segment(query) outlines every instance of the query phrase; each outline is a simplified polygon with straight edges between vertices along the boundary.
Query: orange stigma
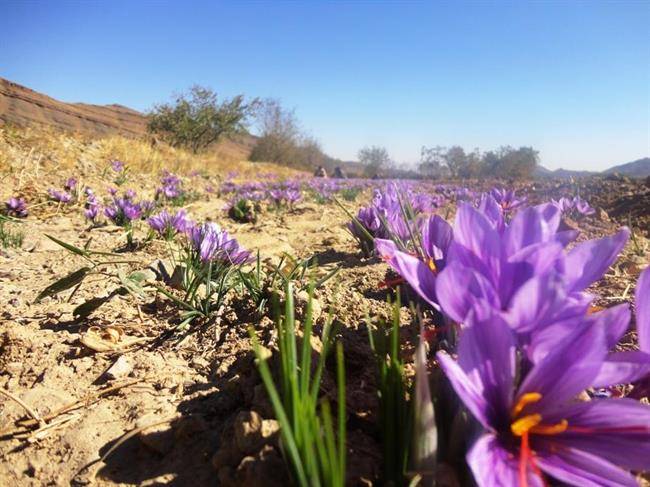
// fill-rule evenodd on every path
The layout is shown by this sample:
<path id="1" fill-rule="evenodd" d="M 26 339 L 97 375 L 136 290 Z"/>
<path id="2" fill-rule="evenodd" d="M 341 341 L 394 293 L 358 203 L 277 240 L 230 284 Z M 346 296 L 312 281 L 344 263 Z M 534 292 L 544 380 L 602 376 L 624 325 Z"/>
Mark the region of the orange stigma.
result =
<path id="1" fill-rule="evenodd" d="M 530 445 L 530 435 L 555 435 L 565 432 L 569 428 L 568 423 L 565 419 L 555 424 L 543 424 L 543 418 L 541 414 L 536 413 L 520 415 L 528 405 L 536 403 L 541 400 L 542 394 L 535 392 L 522 394 L 510 413 L 513 419 L 510 427 L 512 434 L 521 438 L 519 466 L 519 478 L 521 487 L 528 487 L 528 471 L 530 467 L 534 473 L 544 481 L 541 472 L 535 461 L 535 454 Z"/>
<path id="2" fill-rule="evenodd" d="M 437 267 L 433 258 L 429 258 L 427 262 L 428 267 L 433 273 L 437 273 Z"/>

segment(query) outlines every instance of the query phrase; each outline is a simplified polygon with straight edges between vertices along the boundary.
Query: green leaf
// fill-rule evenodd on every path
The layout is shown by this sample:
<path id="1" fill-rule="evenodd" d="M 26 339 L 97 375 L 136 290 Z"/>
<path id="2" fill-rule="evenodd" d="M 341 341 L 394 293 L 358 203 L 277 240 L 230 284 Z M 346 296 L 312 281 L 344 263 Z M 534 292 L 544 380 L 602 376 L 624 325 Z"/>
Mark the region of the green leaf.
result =
<path id="1" fill-rule="evenodd" d="M 62 241 L 50 235 L 46 234 L 44 235 L 57 244 L 69 251 L 77 255 L 88 257 L 89 253 L 88 251 L 79 248 L 75 246 Z"/>
<path id="2" fill-rule="evenodd" d="M 105 303 L 109 301 L 114 295 L 112 292 L 110 295 L 103 297 L 99 297 L 93 298 L 87 301 L 76 307 L 73 311 L 73 316 L 77 319 L 85 319 L 96 310 Z"/>
<path id="3" fill-rule="evenodd" d="M 44 297 L 56 295 L 81 283 L 91 270 L 89 267 L 84 267 L 58 280 L 51 284 L 40 293 L 35 300 L 35 303 L 40 302 Z"/>

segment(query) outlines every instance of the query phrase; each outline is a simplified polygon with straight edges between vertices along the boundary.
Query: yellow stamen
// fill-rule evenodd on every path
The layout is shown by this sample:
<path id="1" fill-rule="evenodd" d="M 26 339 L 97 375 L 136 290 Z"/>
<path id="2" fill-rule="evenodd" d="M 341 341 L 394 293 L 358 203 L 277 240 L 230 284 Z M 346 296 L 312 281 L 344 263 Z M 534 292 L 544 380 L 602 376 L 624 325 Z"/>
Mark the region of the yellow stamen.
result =
<path id="1" fill-rule="evenodd" d="M 533 428 L 539 424 L 542 420 L 542 416 L 539 414 L 533 414 L 522 417 L 511 424 L 511 430 L 514 435 L 518 436 L 522 436 L 527 433 Z"/>
<path id="2" fill-rule="evenodd" d="M 539 401 L 542 397 L 541 393 L 535 392 L 529 392 L 531 393 L 526 393 L 521 396 L 512 411 L 512 417 L 517 417 L 525 407 L 529 404 L 535 403 Z"/>
<path id="3" fill-rule="evenodd" d="M 437 268 L 434 259 L 430 258 L 429 260 L 428 258 L 428 266 L 431 271 L 435 273 L 437 272 Z"/>
<path id="4" fill-rule="evenodd" d="M 568 422 L 565 418 L 561 422 L 554 425 L 539 425 L 533 426 L 530 430 L 531 433 L 542 435 L 553 435 L 561 433 L 567 430 L 568 426 Z"/>

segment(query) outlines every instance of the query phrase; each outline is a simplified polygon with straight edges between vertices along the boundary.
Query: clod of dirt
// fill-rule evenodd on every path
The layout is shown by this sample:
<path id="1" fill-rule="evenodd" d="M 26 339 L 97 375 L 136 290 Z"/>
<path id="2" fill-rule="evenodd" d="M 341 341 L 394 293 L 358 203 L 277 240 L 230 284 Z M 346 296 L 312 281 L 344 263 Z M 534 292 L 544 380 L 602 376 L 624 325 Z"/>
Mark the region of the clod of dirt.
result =
<path id="1" fill-rule="evenodd" d="M 263 485 L 270 487 L 279 487 L 287 485 L 289 482 L 284 462 L 276 449 L 267 444 L 256 456 L 248 456 L 243 459 L 237 469 L 236 474 L 236 485 L 243 486 Z"/>
<path id="2" fill-rule="evenodd" d="M 245 411 L 239 413 L 235 419 L 234 430 L 236 444 L 240 451 L 247 454 L 253 453 L 260 445 L 261 441 L 261 433 L 262 419 L 259 414 L 253 411 Z"/>

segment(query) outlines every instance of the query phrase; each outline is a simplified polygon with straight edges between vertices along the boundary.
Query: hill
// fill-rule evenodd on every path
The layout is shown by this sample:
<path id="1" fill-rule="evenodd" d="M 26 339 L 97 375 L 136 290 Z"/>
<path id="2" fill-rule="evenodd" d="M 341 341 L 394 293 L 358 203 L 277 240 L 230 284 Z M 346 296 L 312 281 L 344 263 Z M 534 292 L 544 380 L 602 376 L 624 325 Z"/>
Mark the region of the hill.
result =
<path id="1" fill-rule="evenodd" d="M 605 174 L 617 173 L 631 177 L 646 177 L 650 176 L 650 157 L 646 157 L 627 163 L 618 165 L 604 171 Z"/>

